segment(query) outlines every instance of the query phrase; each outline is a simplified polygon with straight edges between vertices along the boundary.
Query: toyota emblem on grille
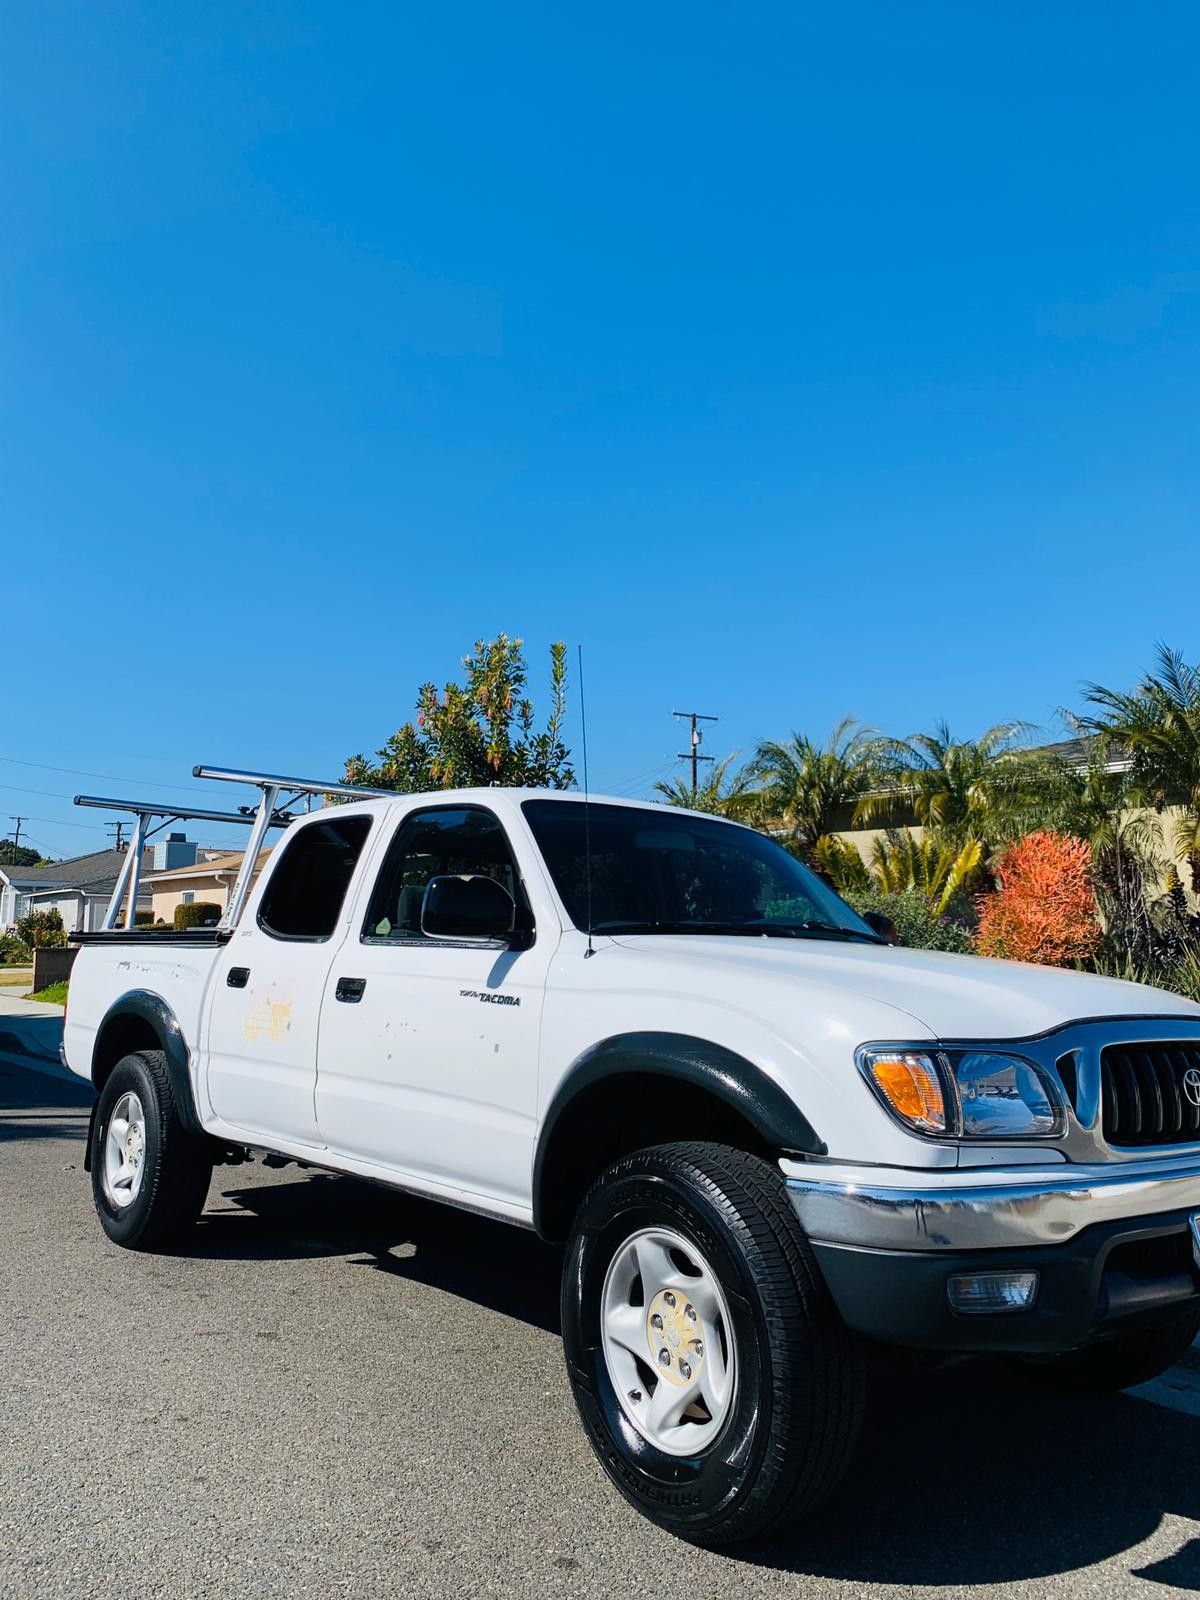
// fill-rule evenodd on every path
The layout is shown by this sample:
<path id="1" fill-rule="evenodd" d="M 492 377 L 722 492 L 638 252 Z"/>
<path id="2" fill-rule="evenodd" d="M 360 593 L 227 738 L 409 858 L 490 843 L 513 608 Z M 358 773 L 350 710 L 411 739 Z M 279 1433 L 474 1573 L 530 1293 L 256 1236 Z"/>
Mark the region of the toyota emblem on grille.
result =
<path id="1" fill-rule="evenodd" d="M 1200 1070 L 1192 1066 L 1184 1073 L 1182 1081 L 1185 1094 L 1193 1106 L 1200 1107 Z"/>

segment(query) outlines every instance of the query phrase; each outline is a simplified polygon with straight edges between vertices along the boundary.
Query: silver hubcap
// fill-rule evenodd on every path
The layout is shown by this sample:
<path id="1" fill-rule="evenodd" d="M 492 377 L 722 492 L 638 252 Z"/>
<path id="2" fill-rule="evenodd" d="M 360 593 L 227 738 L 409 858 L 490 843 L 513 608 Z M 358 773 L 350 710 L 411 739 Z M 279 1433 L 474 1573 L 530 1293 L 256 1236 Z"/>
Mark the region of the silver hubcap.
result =
<path id="1" fill-rule="evenodd" d="M 146 1150 L 146 1127 L 144 1110 L 138 1094 L 130 1092 L 122 1096 L 115 1106 L 106 1131 L 104 1154 L 104 1186 L 107 1197 L 116 1207 L 125 1208 L 136 1199 L 141 1186 Z"/>
<path id="2" fill-rule="evenodd" d="M 626 1416 L 649 1442 L 671 1455 L 694 1455 L 706 1449 L 715 1439 L 729 1412 L 736 1379 L 735 1345 L 727 1305 L 718 1280 L 695 1246 L 670 1229 L 649 1229 L 633 1234 L 617 1251 L 607 1273 L 602 1294 L 601 1326 L 603 1350 L 610 1378 Z"/>

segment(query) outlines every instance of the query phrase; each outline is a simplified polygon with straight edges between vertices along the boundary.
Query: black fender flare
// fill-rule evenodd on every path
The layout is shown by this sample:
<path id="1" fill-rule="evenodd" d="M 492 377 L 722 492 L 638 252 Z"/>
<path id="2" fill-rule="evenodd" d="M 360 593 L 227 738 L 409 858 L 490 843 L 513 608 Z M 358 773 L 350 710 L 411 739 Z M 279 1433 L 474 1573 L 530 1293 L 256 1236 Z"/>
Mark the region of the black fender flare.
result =
<path id="1" fill-rule="evenodd" d="M 599 1081 L 633 1073 L 675 1078 L 706 1091 L 735 1109 L 769 1145 L 781 1151 L 822 1156 L 829 1151 L 799 1107 L 784 1089 L 752 1062 L 725 1047 L 702 1038 L 678 1033 L 645 1031 L 614 1035 L 593 1045 L 578 1058 L 561 1081 L 541 1122 L 533 1164 L 533 1224 L 541 1235 L 545 1218 L 545 1168 L 558 1122 L 574 1100 Z"/>
<path id="2" fill-rule="evenodd" d="M 189 1074 L 188 1047 L 173 1011 L 162 997 L 148 990 L 131 990 L 120 996 L 106 1012 L 97 1031 L 92 1058 L 92 1081 L 98 1092 L 97 1072 L 107 1032 L 112 1025 L 127 1017 L 136 1017 L 150 1026 L 160 1041 L 177 1110 L 181 1121 L 188 1132 L 199 1135 L 204 1133 L 196 1107 Z"/>

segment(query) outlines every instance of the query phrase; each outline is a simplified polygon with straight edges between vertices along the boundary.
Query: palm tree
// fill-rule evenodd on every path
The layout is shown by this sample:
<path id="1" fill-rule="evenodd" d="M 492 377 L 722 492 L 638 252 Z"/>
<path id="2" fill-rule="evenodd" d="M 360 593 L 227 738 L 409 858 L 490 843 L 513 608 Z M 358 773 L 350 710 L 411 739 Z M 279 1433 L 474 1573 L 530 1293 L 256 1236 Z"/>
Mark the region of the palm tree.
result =
<path id="1" fill-rule="evenodd" d="M 758 789 L 758 799 L 768 826 L 787 833 L 796 852 L 811 858 L 820 837 L 849 825 L 858 803 L 880 783 L 890 743 L 848 717 L 839 723 L 823 746 L 796 732 L 785 741 L 764 741 L 758 745 L 750 770 Z"/>
<path id="2" fill-rule="evenodd" d="M 1200 667 L 1187 664 L 1181 654 L 1160 643 L 1157 653 L 1157 672 L 1148 674 L 1133 692 L 1119 692 L 1094 683 L 1086 685 L 1085 699 L 1099 710 L 1096 714 L 1078 719 L 1083 729 L 1115 739 L 1130 754 L 1130 798 L 1159 812 L 1174 804 L 1182 809 L 1173 831 L 1173 844 L 1190 868 L 1192 892 L 1200 894 Z"/>
<path id="3" fill-rule="evenodd" d="M 654 788 L 671 805 L 700 811 L 727 818 L 744 819 L 752 813 L 755 798 L 748 769 L 742 768 L 730 774 L 730 769 L 740 751 L 714 764 L 703 784 L 693 791 L 690 784 L 681 776 L 665 781 L 656 782 Z"/>
<path id="4" fill-rule="evenodd" d="M 976 838 L 990 845 L 1020 829 L 1036 793 L 1040 764 L 1016 746 L 1030 729 L 1024 722 L 996 724 L 975 740 L 956 740 L 944 720 L 930 733 L 920 733 L 890 744 L 891 761 L 887 784 L 862 799 L 856 810 L 856 821 L 869 822 L 894 811 L 898 796 L 908 802 L 916 822 L 959 847 Z"/>

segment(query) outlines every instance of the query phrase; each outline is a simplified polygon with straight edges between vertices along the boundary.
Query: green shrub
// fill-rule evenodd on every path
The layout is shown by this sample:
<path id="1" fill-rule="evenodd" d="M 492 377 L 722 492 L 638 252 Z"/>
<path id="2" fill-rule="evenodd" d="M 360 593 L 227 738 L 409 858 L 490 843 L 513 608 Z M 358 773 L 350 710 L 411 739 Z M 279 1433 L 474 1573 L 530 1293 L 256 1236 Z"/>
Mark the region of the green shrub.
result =
<path id="1" fill-rule="evenodd" d="M 32 960 L 32 949 L 15 933 L 0 933 L 0 965 L 19 966 L 28 966 Z"/>
<path id="2" fill-rule="evenodd" d="M 220 919 L 222 909 L 218 904 L 209 902 L 197 902 L 190 904 L 182 904 L 174 909 L 174 927 L 176 931 L 186 931 L 197 926 L 214 925 Z"/>
<path id="3" fill-rule="evenodd" d="M 24 944 L 32 948 L 59 948 L 68 944 L 61 914 L 56 908 L 45 910 L 33 911 L 18 919 L 15 925 L 17 935 Z"/>
<path id="4" fill-rule="evenodd" d="M 896 926 L 902 946 L 963 954 L 972 954 L 975 913 L 969 901 L 954 900 L 945 914 L 939 916 L 918 891 L 911 889 L 892 894 L 873 886 L 867 890 L 853 891 L 844 897 L 861 914 L 869 910 L 889 917 Z"/>
<path id="5" fill-rule="evenodd" d="M 1191 949 L 1167 966 L 1147 961 L 1138 962 L 1129 955 L 1124 956 L 1104 954 L 1082 970 L 1092 970 L 1101 975 L 1174 991 L 1200 1004 L 1200 949 Z"/>

